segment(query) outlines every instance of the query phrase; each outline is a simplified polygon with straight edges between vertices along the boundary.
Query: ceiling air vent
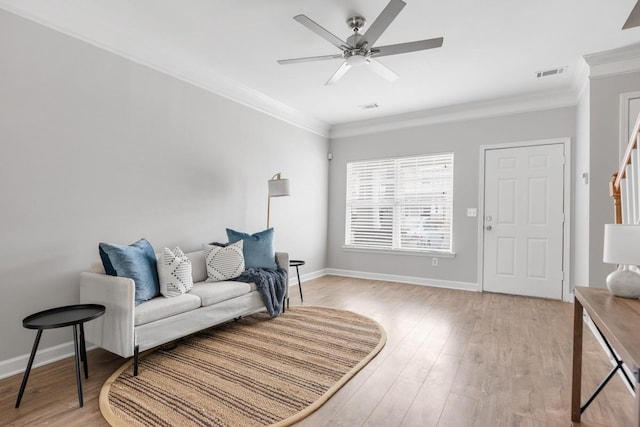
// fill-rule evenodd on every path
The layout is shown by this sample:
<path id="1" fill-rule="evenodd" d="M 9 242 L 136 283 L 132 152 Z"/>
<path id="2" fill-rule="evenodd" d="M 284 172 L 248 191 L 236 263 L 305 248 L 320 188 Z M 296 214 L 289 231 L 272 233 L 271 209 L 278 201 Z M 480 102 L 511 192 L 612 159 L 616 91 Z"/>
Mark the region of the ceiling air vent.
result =
<path id="1" fill-rule="evenodd" d="M 379 108 L 379 104 L 375 103 L 369 103 L 371 104 L 360 105 L 359 108 L 361 108 L 363 110 L 367 110 Z"/>
<path id="2" fill-rule="evenodd" d="M 536 77 L 538 78 L 556 75 L 565 73 L 566 72 L 568 67 L 564 66 L 565 67 L 560 67 L 543 71 L 540 71 L 536 72 Z"/>

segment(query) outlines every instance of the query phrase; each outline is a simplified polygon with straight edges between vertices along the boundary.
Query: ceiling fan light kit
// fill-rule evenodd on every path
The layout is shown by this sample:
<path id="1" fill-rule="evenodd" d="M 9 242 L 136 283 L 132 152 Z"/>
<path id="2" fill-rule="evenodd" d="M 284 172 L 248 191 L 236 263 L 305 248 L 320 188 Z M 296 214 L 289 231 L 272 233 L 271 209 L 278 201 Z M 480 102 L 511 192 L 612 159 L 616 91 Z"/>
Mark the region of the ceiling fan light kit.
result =
<path id="1" fill-rule="evenodd" d="M 407 4 L 401 0 L 391 0 L 369 28 L 363 35 L 360 31 L 366 24 L 366 19 L 359 15 L 349 17 L 346 21 L 353 33 L 345 42 L 303 14 L 293 17 L 296 21 L 303 25 L 341 50 L 341 54 L 298 58 L 280 60 L 276 61 L 282 65 L 333 59 L 342 59 L 343 63 L 324 85 L 329 85 L 334 83 L 344 76 L 349 69 L 354 66 L 369 65 L 369 68 L 385 79 L 392 82 L 399 77 L 396 73 L 375 59 L 376 57 L 393 55 L 441 47 L 443 43 L 443 37 L 431 39 L 376 47 L 375 44 L 378 39 Z"/>
<path id="2" fill-rule="evenodd" d="M 345 60 L 349 66 L 356 66 L 364 64 L 368 62 L 370 56 L 370 52 L 352 52 L 346 55 L 345 56 Z"/>

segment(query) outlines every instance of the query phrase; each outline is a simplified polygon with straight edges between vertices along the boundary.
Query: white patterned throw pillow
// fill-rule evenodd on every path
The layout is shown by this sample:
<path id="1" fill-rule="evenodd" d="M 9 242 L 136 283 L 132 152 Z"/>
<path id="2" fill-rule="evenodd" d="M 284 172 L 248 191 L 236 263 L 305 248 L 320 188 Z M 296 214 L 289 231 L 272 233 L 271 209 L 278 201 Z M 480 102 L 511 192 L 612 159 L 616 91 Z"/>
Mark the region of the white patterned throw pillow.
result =
<path id="1" fill-rule="evenodd" d="M 241 241 L 224 246 L 205 245 L 204 249 L 205 253 L 207 273 L 208 277 L 207 281 L 211 282 L 228 280 L 240 276 L 245 269 L 245 264 L 243 252 L 243 241 Z"/>
<path id="2" fill-rule="evenodd" d="M 160 292 L 163 296 L 168 297 L 178 296 L 191 290 L 193 286 L 192 270 L 191 261 L 178 246 L 172 252 L 168 247 L 164 249 L 158 261 L 158 273 L 160 285 Z"/>

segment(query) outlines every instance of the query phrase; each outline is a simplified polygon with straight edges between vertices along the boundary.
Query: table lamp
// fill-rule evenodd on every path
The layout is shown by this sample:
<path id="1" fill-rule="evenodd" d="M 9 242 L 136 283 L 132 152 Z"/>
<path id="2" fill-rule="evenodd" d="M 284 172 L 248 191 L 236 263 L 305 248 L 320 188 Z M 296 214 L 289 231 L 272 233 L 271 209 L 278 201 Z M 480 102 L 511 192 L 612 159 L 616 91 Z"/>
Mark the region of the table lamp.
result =
<path id="1" fill-rule="evenodd" d="M 269 228 L 270 222 L 270 201 L 272 197 L 290 196 L 289 181 L 290 180 L 281 178 L 281 173 L 276 173 L 268 182 L 268 196 L 267 219 L 267 228 Z"/>
<path id="2" fill-rule="evenodd" d="M 611 293 L 617 296 L 628 298 L 640 298 L 640 275 L 627 267 L 631 265 L 634 266 L 640 265 L 640 225 L 624 224 L 605 224 L 603 259 L 604 263 L 618 264 L 619 268 L 608 275 L 606 281 L 607 286 Z"/>

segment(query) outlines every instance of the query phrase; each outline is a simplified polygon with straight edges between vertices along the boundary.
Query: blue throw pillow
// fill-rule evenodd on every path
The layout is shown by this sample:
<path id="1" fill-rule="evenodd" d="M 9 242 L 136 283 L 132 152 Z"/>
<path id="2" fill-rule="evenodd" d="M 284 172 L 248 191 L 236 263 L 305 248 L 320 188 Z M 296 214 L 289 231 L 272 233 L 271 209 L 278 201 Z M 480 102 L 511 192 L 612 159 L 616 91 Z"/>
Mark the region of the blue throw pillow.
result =
<path id="1" fill-rule="evenodd" d="M 276 269 L 274 242 L 274 228 L 268 229 L 251 235 L 230 229 L 226 229 L 229 243 L 234 243 L 243 239 L 243 250 L 245 261 L 245 268 L 257 268 Z"/>
<path id="2" fill-rule="evenodd" d="M 99 250 L 106 274 L 114 276 L 132 278 L 135 283 L 135 305 L 136 305 L 160 295 L 159 288 L 159 282 L 157 270 L 157 258 L 151 245 L 146 239 L 142 239 L 130 245 L 117 245 L 105 243 L 99 243 Z"/>

